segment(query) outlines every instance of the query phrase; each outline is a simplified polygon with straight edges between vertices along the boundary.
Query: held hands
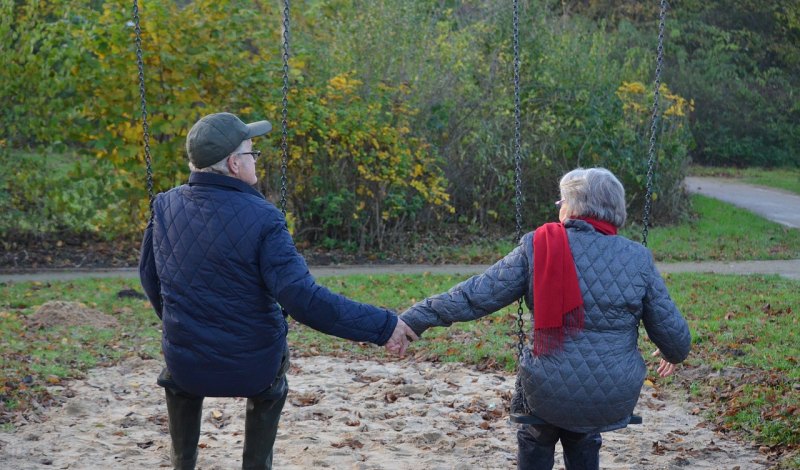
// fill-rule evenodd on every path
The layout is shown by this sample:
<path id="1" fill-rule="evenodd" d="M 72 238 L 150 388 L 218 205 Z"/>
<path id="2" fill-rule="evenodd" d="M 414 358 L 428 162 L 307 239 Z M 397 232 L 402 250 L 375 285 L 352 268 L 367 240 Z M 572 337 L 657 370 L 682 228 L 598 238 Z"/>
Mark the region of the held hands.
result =
<path id="1" fill-rule="evenodd" d="M 670 375 L 675 371 L 676 365 L 669 362 L 662 358 L 660 361 L 657 371 L 661 377 L 666 377 Z M 659 349 L 656 349 L 651 356 L 655 357 L 660 355 L 661 353 Z"/>
<path id="2" fill-rule="evenodd" d="M 397 324 L 391 337 L 385 345 L 385 347 L 388 351 L 401 357 L 404 355 L 407 348 L 411 341 L 419 340 L 419 338 L 410 327 L 407 326 L 402 320 L 398 318 Z"/>

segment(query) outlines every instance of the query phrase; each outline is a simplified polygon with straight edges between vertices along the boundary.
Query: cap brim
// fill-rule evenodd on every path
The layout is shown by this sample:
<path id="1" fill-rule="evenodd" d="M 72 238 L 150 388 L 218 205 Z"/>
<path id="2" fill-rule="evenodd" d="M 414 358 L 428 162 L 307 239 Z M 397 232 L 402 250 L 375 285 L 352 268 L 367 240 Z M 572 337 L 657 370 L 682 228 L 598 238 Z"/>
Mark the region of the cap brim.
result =
<path id="1" fill-rule="evenodd" d="M 248 132 L 245 139 L 248 139 L 266 134 L 272 130 L 272 126 L 270 122 L 266 121 L 260 121 L 248 124 L 247 123 Z"/>

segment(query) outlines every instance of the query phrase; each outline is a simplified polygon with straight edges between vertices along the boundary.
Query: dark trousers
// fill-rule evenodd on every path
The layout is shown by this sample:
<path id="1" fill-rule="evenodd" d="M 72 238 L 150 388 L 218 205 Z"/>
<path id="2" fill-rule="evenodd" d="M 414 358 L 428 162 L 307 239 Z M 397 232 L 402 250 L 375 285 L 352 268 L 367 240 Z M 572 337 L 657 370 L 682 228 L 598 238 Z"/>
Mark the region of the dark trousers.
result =
<path id="1" fill-rule="evenodd" d="M 522 427 L 517 431 L 518 447 L 518 470 L 549 470 L 553 468 L 554 462 L 555 444 L 560 440 L 562 445 L 566 470 L 599 470 L 599 452 L 602 442 L 601 434 L 585 434 L 572 432 L 550 425 L 527 425 Z"/>
<path id="2" fill-rule="evenodd" d="M 246 408 L 245 433 L 242 468 L 246 470 L 272 470 L 273 448 L 277 433 L 280 417 L 288 392 L 288 385 L 285 374 L 289 364 L 288 349 L 277 377 L 271 386 L 257 396 L 248 398 Z M 203 397 L 190 394 L 182 391 L 172 382 L 166 367 L 159 378 L 159 384 L 164 386 L 165 390 L 171 440 L 171 460 L 175 470 L 194 470 L 198 457 L 198 445 L 201 427 Z"/>

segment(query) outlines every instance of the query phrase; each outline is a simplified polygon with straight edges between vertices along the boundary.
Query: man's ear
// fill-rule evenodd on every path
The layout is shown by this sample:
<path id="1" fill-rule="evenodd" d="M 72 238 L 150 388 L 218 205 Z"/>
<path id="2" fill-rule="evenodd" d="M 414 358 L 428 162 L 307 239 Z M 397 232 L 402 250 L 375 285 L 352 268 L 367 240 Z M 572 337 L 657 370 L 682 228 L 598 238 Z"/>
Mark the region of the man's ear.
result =
<path id="1" fill-rule="evenodd" d="M 227 161 L 227 165 L 229 172 L 233 175 L 238 175 L 239 169 L 239 159 L 235 158 L 233 154 L 232 154 L 228 157 Z"/>

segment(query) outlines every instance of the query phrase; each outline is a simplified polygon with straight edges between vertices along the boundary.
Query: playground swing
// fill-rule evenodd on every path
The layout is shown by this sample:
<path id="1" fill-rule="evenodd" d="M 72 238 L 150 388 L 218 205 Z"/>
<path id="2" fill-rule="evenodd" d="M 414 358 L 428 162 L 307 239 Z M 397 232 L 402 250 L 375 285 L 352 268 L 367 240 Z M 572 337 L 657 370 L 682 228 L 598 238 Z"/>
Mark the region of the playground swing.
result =
<path id="1" fill-rule="evenodd" d="M 648 154 L 648 169 L 646 179 L 646 189 L 643 216 L 642 244 L 647 247 L 647 241 L 650 213 L 652 206 L 652 192 L 655 161 L 656 135 L 658 120 L 659 92 L 663 59 L 663 41 L 667 4 L 666 0 L 660 0 L 660 6 L 657 53 L 657 60 L 654 84 L 654 98 L 650 123 L 650 132 Z M 519 69 L 520 65 L 519 46 L 519 9 L 518 0 L 513 0 L 513 44 L 514 110 L 515 127 L 514 138 L 516 232 L 518 240 L 522 237 L 522 226 L 521 207 L 522 203 L 521 174 L 521 141 L 520 78 Z M 525 339 L 523 311 L 523 298 L 519 298 L 518 302 L 517 311 L 518 362 L 521 361 Z M 513 423 L 528 425 L 540 425 L 549 423 L 528 412 L 527 405 L 523 403 L 526 413 L 511 413 L 509 419 Z M 637 415 L 631 415 L 628 424 L 642 424 L 642 418 Z"/>
<path id="2" fill-rule="evenodd" d="M 519 0 L 513 0 L 513 33 L 514 128 L 515 214 L 516 234 L 518 240 L 522 235 L 521 123 L 519 28 Z M 652 193 L 655 159 L 656 132 L 658 120 L 659 92 L 663 59 L 663 42 L 667 4 L 665 0 L 660 0 L 659 27 L 657 53 L 657 61 L 654 84 L 654 99 L 651 113 L 645 200 L 643 215 L 642 244 L 646 246 L 652 202 Z M 283 30 L 282 56 L 283 62 L 282 104 L 281 175 L 280 203 L 282 214 L 286 215 L 287 174 L 288 152 L 288 97 L 289 79 L 288 75 L 290 16 L 290 0 L 283 0 L 282 22 Z M 146 183 L 149 199 L 150 218 L 153 218 L 153 178 L 145 93 L 145 85 L 138 0 L 133 0 L 133 17 L 142 119 L 146 169 Z M 517 344 L 518 358 L 522 357 L 525 339 L 523 299 L 519 298 L 517 308 Z M 523 414 L 511 413 L 510 421 L 519 424 L 548 424 L 531 413 Z M 642 418 L 632 414 L 628 424 L 642 424 Z"/>
<path id="3" fill-rule="evenodd" d="M 282 52 L 283 66 L 282 89 L 282 107 L 281 118 L 282 132 L 281 147 L 282 151 L 280 177 L 281 182 L 280 197 L 280 205 L 281 211 L 286 217 L 287 193 L 288 139 L 288 127 L 287 120 L 288 112 L 289 64 L 290 0 L 283 0 L 282 22 L 283 32 Z M 146 102 L 144 67 L 138 0 L 133 0 L 133 21 L 135 36 L 135 41 L 142 120 L 146 170 L 146 183 L 149 199 L 149 211 L 151 221 L 153 217 L 153 204 L 154 200 L 152 163 L 147 109 Z"/>

